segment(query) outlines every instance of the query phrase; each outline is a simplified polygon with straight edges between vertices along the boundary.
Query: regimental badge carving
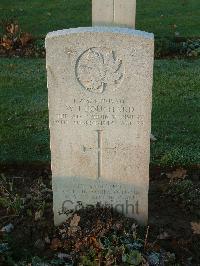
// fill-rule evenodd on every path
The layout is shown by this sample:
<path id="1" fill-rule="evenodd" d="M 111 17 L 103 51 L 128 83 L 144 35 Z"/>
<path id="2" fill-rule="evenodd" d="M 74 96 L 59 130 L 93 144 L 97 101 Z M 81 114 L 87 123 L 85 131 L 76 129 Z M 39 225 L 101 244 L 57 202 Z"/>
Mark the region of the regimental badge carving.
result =
<path id="1" fill-rule="evenodd" d="M 88 91 L 94 93 L 100 94 L 104 92 L 107 88 L 107 87 L 111 86 L 116 89 L 116 88 L 121 82 L 123 78 L 124 74 L 124 70 L 122 60 L 118 59 L 114 51 L 104 48 L 90 48 L 82 53 L 79 57 L 76 63 L 76 75 L 77 79 L 82 86 L 84 88 Z"/>

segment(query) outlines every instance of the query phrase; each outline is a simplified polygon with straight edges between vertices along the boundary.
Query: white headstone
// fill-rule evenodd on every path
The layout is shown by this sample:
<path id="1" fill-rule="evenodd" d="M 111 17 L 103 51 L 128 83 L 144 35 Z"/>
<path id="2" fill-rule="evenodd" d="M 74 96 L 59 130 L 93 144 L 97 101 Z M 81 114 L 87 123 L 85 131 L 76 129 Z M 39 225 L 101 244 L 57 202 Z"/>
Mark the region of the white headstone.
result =
<path id="1" fill-rule="evenodd" d="M 152 83 L 154 44 L 153 34 L 129 29 L 119 28 L 93 27 L 95 28 L 80 28 L 60 31 L 49 33 L 46 38 L 47 63 L 49 98 L 49 105 L 53 186 L 55 225 L 59 224 L 66 219 L 66 210 L 78 208 L 80 202 L 84 205 L 107 204 L 128 216 L 136 218 L 140 223 L 146 223 L 148 214 L 149 161 L 150 151 L 151 105 Z"/>
<path id="2" fill-rule="evenodd" d="M 135 28 L 136 3 L 136 0 L 92 0 L 92 22 L 93 26 L 115 26 L 122 27 Z"/>

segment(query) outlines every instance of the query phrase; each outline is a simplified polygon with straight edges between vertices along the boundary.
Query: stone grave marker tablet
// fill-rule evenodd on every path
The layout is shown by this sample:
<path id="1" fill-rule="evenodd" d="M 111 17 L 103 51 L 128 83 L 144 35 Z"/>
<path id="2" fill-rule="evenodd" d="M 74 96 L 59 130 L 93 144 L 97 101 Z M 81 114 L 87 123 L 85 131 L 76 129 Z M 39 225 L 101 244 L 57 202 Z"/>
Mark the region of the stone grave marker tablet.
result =
<path id="1" fill-rule="evenodd" d="M 148 209 L 149 166 L 150 148 L 151 108 L 154 47 L 154 38 L 152 34 L 125 28 L 92 27 L 94 28 L 81 28 L 65 30 L 49 33 L 46 38 L 48 88 L 49 92 L 49 113 L 53 191 L 55 224 L 57 225 L 64 221 L 68 210 L 79 208 L 80 203 L 84 205 L 95 205 L 99 203 L 103 205 L 110 205 L 116 210 L 136 219 L 141 223 L 147 223 Z"/>

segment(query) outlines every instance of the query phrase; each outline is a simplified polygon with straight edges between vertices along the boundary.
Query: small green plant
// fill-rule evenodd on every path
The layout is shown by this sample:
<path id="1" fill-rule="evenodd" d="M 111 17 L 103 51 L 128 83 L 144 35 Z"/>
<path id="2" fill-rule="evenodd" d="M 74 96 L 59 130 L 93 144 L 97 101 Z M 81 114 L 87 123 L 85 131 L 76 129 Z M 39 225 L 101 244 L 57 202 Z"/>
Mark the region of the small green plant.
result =
<path id="1" fill-rule="evenodd" d="M 155 41 L 155 57 L 157 58 L 168 57 L 180 55 L 180 51 L 182 46 L 181 45 L 181 44 L 176 42 L 173 38 L 156 38 Z"/>
<path id="2" fill-rule="evenodd" d="M 142 260 L 142 256 L 140 252 L 136 250 L 131 251 L 129 254 L 125 254 L 123 257 L 123 262 L 127 264 L 128 265 L 134 265 L 136 266 L 141 264 Z"/>
<path id="3" fill-rule="evenodd" d="M 1 175 L 0 178 L 0 207 L 5 209 L 6 211 L 6 213 L 14 215 L 19 215 L 21 211 L 23 208 L 23 201 L 18 194 L 14 193 L 13 190 L 13 183 L 6 179 L 4 175 Z"/>
<path id="4" fill-rule="evenodd" d="M 188 40 L 185 42 L 183 44 L 182 48 L 181 53 L 184 54 L 189 57 L 196 57 L 200 56 L 200 39 L 195 39 L 197 40 Z"/>
<path id="5" fill-rule="evenodd" d="M 157 58 L 170 57 L 199 57 L 200 55 L 200 39 L 189 39 L 183 38 L 180 40 L 176 38 L 156 38 L 155 41 L 155 57 Z"/>
<path id="6" fill-rule="evenodd" d="M 33 55 L 36 57 L 45 57 L 45 43 L 43 38 L 38 39 L 34 40 L 33 47 Z"/>
<path id="7" fill-rule="evenodd" d="M 186 211 L 190 211 L 199 216 L 198 211 L 200 204 L 200 186 L 199 184 L 195 184 L 190 180 L 186 180 L 180 180 L 175 183 L 170 184 L 170 185 L 167 191 L 167 195 L 180 204 Z"/>

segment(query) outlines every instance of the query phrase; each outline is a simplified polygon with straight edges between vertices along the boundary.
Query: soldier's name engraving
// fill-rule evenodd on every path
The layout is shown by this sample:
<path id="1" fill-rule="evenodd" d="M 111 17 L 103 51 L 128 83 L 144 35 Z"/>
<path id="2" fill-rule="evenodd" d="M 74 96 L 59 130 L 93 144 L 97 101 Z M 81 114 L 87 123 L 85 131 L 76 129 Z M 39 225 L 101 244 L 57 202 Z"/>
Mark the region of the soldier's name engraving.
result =
<path id="1" fill-rule="evenodd" d="M 70 104 L 64 104 L 61 108 L 62 112 L 56 113 L 52 124 L 62 125 L 66 125 L 70 124 L 90 126 L 99 125 L 107 125 L 105 126 L 113 125 L 117 125 L 132 126 L 135 118 L 137 120 L 134 106 L 132 106 L 124 99 L 113 99 L 109 98 L 97 99 L 89 99 L 85 98 L 75 99 L 74 97 Z"/>

